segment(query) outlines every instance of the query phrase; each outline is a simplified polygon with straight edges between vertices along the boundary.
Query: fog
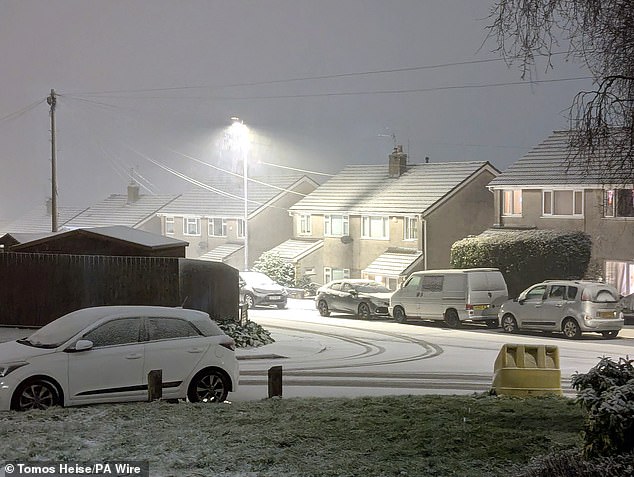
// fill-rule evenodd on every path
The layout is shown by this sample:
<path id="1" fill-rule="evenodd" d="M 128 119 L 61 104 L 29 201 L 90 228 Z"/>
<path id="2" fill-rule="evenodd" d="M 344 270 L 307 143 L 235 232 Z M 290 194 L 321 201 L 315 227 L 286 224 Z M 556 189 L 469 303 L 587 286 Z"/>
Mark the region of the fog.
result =
<path id="1" fill-rule="evenodd" d="M 548 71 L 541 62 L 533 78 L 543 82 L 521 82 L 518 64 L 508 67 L 493 51 L 496 44 L 485 42 L 487 18 L 493 0 L 402 0 L 396 3 L 379 0 L 265 0 L 261 1 L 153 0 L 86 2 L 82 0 L 6 0 L 0 3 L 0 56 L 2 63 L 0 106 L 0 220 L 14 219 L 51 196 L 50 131 L 48 96 L 53 87 L 58 95 L 56 113 L 59 205 L 85 207 L 114 193 L 124 193 L 132 168 L 147 193 L 173 193 L 192 186 L 160 167 L 160 163 L 201 181 L 220 172 L 199 162 L 203 161 L 236 171 L 235 159 L 223 148 L 223 132 L 233 116 L 239 116 L 252 131 L 249 158 L 253 174 L 280 171 L 260 164 L 264 162 L 328 173 L 335 173 L 347 164 L 376 164 L 384 162 L 395 144 L 402 144 L 413 162 L 432 161 L 487 160 L 502 171 L 555 129 L 568 128 L 567 110 L 576 91 L 590 86 L 589 80 L 549 81 L 589 76 L 584 70 L 555 56 L 555 69 Z"/>

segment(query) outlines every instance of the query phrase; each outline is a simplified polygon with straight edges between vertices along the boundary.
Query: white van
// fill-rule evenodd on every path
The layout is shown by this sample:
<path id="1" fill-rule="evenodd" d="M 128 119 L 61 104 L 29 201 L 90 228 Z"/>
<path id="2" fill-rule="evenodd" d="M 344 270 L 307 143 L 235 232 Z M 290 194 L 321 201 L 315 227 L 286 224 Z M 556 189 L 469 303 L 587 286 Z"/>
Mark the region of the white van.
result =
<path id="1" fill-rule="evenodd" d="M 491 328 L 498 327 L 497 313 L 501 304 L 508 299 L 507 285 L 500 271 L 493 268 L 475 268 L 471 269 L 430 270 L 413 273 L 391 297 L 389 311 L 396 321 L 402 323 L 409 318 L 419 318 L 433 320 L 444 320 L 450 328 L 458 328 L 462 321 L 481 321 Z"/>

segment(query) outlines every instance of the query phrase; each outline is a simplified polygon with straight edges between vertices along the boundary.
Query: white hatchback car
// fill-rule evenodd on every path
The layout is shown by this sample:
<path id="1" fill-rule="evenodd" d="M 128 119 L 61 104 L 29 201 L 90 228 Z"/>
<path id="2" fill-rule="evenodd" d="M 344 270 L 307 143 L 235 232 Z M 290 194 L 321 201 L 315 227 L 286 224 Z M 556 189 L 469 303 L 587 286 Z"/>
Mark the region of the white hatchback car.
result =
<path id="1" fill-rule="evenodd" d="M 163 399 L 187 399 L 192 402 L 223 402 L 229 391 L 235 391 L 238 383 L 239 371 L 234 342 L 212 321 L 207 313 L 189 309 L 148 306 L 104 306 L 83 309 L 67 314 L 36 331 L 27 338 L 0 344 L 0 410 L 18 410 L 43 409 L 56 405 L 70 406 L 97 403 L 148 400 L 148 373 L 153 370 L 162 370 Z"/>

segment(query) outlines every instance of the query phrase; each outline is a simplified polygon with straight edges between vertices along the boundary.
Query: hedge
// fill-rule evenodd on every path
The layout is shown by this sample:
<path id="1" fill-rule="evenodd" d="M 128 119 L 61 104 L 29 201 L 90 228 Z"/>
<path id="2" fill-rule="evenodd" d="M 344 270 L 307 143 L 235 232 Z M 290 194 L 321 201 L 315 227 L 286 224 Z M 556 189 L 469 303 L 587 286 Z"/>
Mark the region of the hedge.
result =
<path id="1" fill-rule="evenodd" d="M 531 285 L 547 279 L 581 279 L 585 274 L 590 260 L 592 243 L 589 235 L 579 231 L 533 230 L 518 231 L 490 231 L 478 236 L 465 238 L 454 243 L 451 249 L 451 267 L 456 268 L 491 267 L 499 268 L 506 280 L 510 296 L 516 296 L 523 290 Z"/>

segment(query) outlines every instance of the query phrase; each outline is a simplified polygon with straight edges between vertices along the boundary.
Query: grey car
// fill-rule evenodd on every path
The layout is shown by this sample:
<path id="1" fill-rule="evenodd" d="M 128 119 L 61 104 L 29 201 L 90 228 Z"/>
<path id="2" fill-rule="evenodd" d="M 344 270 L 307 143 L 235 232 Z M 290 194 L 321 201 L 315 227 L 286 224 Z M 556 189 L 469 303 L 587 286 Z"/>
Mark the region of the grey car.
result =
<path id="1" fill-rule="evenodd" d="M 598 282 L 559 280 L 549 280 L 534 285 L 522 292 L 518 298 L 506 302 L 501 306 L 498 316 L 501 326 L 505 332 L 513 333 L 519 330 L 538 330 L 552 332 L 562 332 L 566 338 L 577 339 L 585 332 L 601 333 L 607 339 L 616 338 L 624 323 L 621 312 L 617 308 L 619 295 L 616 289 L 610 285 Z"/>
<path id="2" fill-rule="evenodd" d="M 321 316 L 327 317 L 332 312 L 352 314 L 365 319 L 373 317 L 389 317 L 388 311 L 389 299 L 393 292 L 379 283 L 371 280 L 361 279 L 343 279 L 332 281 L 318 289 L 315 304 Z"/>

